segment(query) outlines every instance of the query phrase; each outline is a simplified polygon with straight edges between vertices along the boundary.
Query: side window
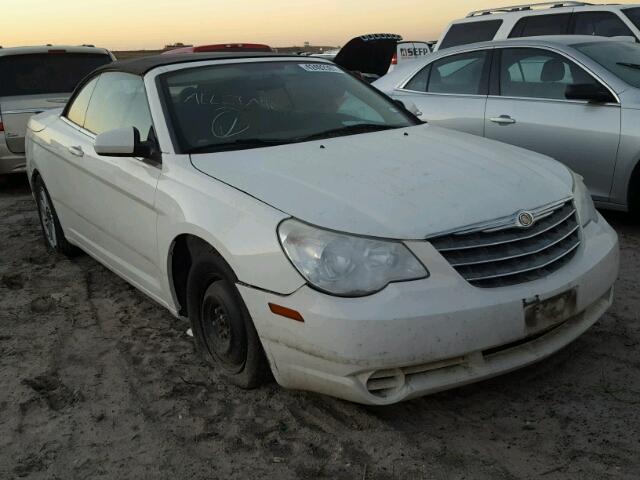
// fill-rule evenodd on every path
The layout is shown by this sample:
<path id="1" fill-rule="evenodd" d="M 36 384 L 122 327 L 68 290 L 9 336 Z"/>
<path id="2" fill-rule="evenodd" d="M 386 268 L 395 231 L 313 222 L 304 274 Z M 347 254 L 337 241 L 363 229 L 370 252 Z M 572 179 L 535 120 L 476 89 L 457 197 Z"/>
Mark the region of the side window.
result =
<path id="1" fill-rule="evenodd" d="M 532 98 L 564 100 L 566 87 L 571 84 L 579 84 L 598 83 L 595 79 L 580 67 L 562 56 L 545 50 L 528 48 L 508 48 L 502 50 L 501 57 L 500 80 L 500 92 L 501 96 Z"/>
<path id="2" fill-rule="evenodd" d="M 467 94 L 479 95 L 487 94 L 487 77 L 488 51 L 483 50 L 445 57 L 432 63 L 430 75 L 427 90 L 430 93 Z"/>
<path id="3" fill-rule="evenodd" d="M 579 35 L 589 35 L 610 37 L 619 36 L 635 36 L 626 25 L 616 14 L 609 12 L 601 11 L 603 12 L 584 12 L 574 14 L 574 34 Z"/>
<path id="4" fill-rule="evenodd" d="M 139 76 L 118 72 L 106 72 L 100 76 L 87 110 L 84 128 L 96 134 L 119 128 L 132 126 L 137 128 L 143 141 L 147 140 L 151 129 L 152 123 L 143 82 Z"/>
<path id="5" fill-rule="evenodd" d="M 493 40 L 500 27 L 502 24 L 502 20 L 488 20 L 486 21 L 476 21 L 453 24 L 443 39 L 439 48 L 441 49 L 478 42 Z"/>
<path id="6" fill-rule="evenodd" d="M 422 69 L 405 85 L 404 89 L 421 92 L 426 92 L 430 74 L 431 68 L 431 64 Z"/>
<path id="7" fill-rule="evenodd" d="M 89 102 L 98 80 L 96 76 L 95 78 L 85 85 L 79 93 L 75 97 L 67 112 L 66 117 L 72 122 L 81 127 L 84 126 L 85 116 Z"/>
<path id="8" fill-rule="evenodd" d="M 510 34 L 509 38 L 527 37 L 549 35 L 558 35 L 567 34 L 569 30 L 569 26 L 571 19 L 571 12 L 564 14 L 549 14 L 528 16 L 521 19 L 517 22 Z"/>

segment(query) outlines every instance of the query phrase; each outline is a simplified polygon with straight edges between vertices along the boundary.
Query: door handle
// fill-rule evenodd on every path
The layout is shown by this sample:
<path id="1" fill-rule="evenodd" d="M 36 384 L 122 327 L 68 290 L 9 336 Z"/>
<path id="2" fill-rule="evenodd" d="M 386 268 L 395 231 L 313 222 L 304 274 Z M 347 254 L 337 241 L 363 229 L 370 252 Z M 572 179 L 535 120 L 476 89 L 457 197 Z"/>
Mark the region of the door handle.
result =
<path id="1" fill-rule="evenodd" d="M 69 148 L 68 146 L 68 151 L 73 155 L 79 157 L 83 157 L 84 155 L 84 153 L 81 147 L 79 146 L 70 146 Z"/>
<path id="2" fill-rule="evenodd" d="M 507 115 L 500 115 L 502 116 L 490 118 L 490 121 L 497 124 L 502 125 L 515 124 L 516 120 Z"/>

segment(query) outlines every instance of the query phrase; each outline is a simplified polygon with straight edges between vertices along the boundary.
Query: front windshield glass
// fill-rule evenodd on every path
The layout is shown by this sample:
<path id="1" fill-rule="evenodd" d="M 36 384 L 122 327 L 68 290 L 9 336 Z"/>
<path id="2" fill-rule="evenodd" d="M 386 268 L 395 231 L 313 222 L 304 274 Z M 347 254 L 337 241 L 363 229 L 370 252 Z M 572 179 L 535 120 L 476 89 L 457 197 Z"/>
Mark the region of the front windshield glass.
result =
<path id="1" fill-rule="evenodd" d="M 370 87 L 334 65 L 301 60 L 239 63 L 190 68 L 161 75 L 161 84 L 171 122 L 181 150 L 186 153 L 220 151 L 274 145 L 416 125 L 420 122 Z"/>
<path id="2" fill-rule="evenodd" d="M 627 83 L 637 88 L 640 88 L 640 45 L 630 42 L 591 42 L 582 44 L 572 45 L 578 50 L 592 59 Z"/>
<path id="3" fill-rule="evenodd" d="M 640 7 L 635 7 L 633 8 L 624 9 L 623 11 L 624 13 L 639 30 L 640 28 Z"/>

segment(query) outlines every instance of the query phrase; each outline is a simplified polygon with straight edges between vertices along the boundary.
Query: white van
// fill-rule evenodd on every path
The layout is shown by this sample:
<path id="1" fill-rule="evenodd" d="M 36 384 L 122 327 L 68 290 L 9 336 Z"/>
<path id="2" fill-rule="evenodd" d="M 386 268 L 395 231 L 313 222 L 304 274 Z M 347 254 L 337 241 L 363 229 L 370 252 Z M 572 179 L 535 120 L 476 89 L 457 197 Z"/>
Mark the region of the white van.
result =
<path id="1" fill-rule="evenodd" d="M 454 21 L 448 27 L 433 51 L 456 46 L 484 41 L 499 40 L 511 38 L 569 34 L 611 37 L 628 37 L 640 42 L 640 4 L 629 5 L 599 4 L 571 1 L 565 2 L 551 2 L 501 7 L 475 11 L 468 14 L 466 18 Z"/>
<path id="2" fill-rule="evenodd" d="M 96 68 L 114 60 L 113 55 L 105 49 L 83 46 L 48 46 L 0 48 L 0 174 L 25 171 L 25 147 L 24 142 L 27 123 L 31 116 L 52 108 L 57 108 L 64 105 L 80 80 Z"/>

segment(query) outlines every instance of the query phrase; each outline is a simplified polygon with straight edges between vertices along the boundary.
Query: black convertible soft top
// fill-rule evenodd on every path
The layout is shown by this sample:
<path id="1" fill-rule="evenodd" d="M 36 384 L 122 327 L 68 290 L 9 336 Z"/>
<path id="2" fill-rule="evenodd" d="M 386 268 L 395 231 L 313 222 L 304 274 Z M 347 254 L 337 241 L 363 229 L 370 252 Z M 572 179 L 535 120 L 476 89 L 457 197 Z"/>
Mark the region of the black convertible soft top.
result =
<path id="1" fill-rule="evenodd" d="M 279 57 L 296 58 L 302 59 L 303 57 L 292 55 L 254 52 L 248 53 L 237 53 L 221 52 L 219 53 L 198 53 L 157 55 L 117 61 L 104 66 L 94 71 L 93 74 L 100 72 L 113 71 L 125 72 L 141 76 L 143 76 L 152 69 L 162 66 L 211 60 Z"/>

